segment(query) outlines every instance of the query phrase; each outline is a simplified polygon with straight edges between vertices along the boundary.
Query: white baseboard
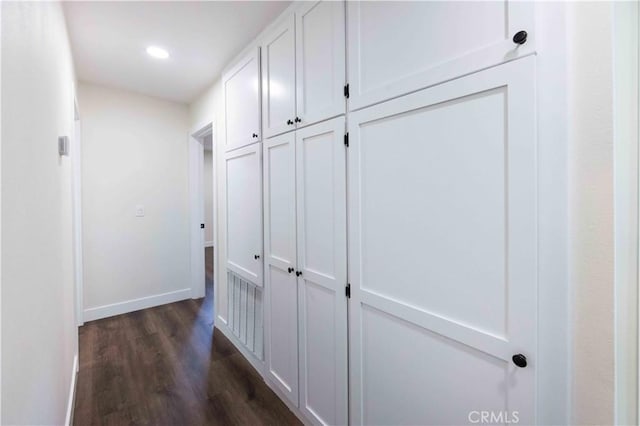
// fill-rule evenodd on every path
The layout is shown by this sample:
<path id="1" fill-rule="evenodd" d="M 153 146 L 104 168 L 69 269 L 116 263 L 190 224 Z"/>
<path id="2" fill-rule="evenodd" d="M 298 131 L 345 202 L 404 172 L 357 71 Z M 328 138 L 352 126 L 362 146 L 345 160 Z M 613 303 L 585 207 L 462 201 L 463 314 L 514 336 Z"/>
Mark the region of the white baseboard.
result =
<path id="1" fill-rule="evenodd" d="M 206 241 L 204 244 L 205 247 L 212 247 L 214 246 L 214 242 L 212 241 Z"/>
<path id="2" fill-rule="evenodd" d="M 265 383 L 287 407 L 304 425 L 310 425 L 317 424 L 305 416 L 300 409 L 293 404 L 272 381 L 268 377 L 262 376 L 263 380 Z"/>
<path id="3" fill-rule="evenodd" d="M 259 359 L 249 350 L 242 344 L 229 328 L 226 324 L 220 324 L 221 320 L 220 322 L 214 322 L 214 327 L 220 330 L 232 343 L 252 366 L 256 370 L 257 370 L 260 376 L 264 378 L 264 361 Z"/>
<path id="4" fill-rule="evenodd" d="M 79 366 L 78 355 L 77 353 L 74 357 L 72 369 L 71 379 L 69 392 L 68 399 L 67 409 L 65 421 L 65 426 L 71 426 L 73 419 L 73 414 L 75 403 L 76 384 L 78 368 Z"/>
<path id="5" fill-rule="evenodd" d="M 179 290 L 145 297 L 97 307 L 85 309 L 83 317 L 84 322 L 86 322 L 126 313 L 157 306 L 191 298 L 191 289 L 187 288 Z"/>
<path id="6" fill-rule="evenodd" d="M 266 376 L 266 364 L 264 361 L 260 360 L 241 343 L 229 328 L 221 317 L 217 317 L 214 326 L 224 334 L 239 351 L 258 373 L 267 386 L 279 397 L 296 417 L 305 425 L 310 425 L 314 423 L 304 415 L 301 410 L 289 401 L 275 385 L 270 382 Z"/>

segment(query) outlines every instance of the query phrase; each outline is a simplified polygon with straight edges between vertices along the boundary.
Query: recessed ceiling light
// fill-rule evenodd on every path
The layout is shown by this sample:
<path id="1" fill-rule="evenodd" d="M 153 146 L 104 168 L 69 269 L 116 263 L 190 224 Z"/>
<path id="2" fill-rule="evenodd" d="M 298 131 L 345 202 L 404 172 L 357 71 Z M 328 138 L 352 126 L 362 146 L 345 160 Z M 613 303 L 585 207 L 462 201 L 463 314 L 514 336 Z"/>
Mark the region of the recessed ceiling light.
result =
<path id="1" fill-rule="evenodd" d="M 148 46 L 146 50 L 147 54 L 148 54 L 153 57 L 159 59 L 166 59 L 169 57 L 169 53 L 164 49 L 160 47 L 156 46 Z"/>

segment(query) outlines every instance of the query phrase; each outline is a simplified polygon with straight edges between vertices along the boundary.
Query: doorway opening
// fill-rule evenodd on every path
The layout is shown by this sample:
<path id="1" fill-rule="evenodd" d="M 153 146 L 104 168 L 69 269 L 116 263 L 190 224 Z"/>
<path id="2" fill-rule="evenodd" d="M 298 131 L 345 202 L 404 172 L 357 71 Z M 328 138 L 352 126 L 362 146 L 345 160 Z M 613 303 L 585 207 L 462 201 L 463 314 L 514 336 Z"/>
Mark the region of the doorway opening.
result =
<path id="1" fill-rule="evenodd" d="M 215 143 L 213 135 L 213 124 L 209 123 L 191 133 L 189 140 L 189 152 L 191 227 L 191 277 L 192 299 L 204 298 L 202 309 L 203 313 L 209 318 L 212 325 L 215 317 L 214 312 L 215 284 L 217 280 L 217 233 L 215 177 Z"/>
<path id="2" fill-rule="evenodd" d="M 203 138 L 203 146 L 204 150 L 203 157 L 203 188 L 205 236 L 204 250 L 205 256 L 205 298 L 213 300 L 214 262 L 213 264 L 214 254 L 214 238 L 213 234 L 214 222 L 213 195 L 213 151 L 212 142 L 213 136 L 210 134 Z"/>

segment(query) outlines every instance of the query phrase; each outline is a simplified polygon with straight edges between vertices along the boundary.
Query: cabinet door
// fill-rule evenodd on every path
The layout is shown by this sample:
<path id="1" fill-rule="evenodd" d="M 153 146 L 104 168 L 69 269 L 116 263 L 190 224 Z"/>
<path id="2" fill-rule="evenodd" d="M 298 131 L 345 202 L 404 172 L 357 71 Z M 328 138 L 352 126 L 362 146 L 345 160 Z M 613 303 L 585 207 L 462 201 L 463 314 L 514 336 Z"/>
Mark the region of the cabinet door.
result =
<path id="1" fill-rule="evenodd" d="M 298 292 L 295 273 L 296 263 L 295 172 L 295 136 L 293 132 L 264 141 L 264 161 L 265 249 L 266 271 L 265 281 L 266 297 L 266 353 L 267 377 L 293 404 L 298 405 L 298 321 L 297 304 Z"/>
<path id="2" fill-rule="evenodd" d="M 350 118 L 349 187 L 350 330 L 351 424 L 468 424 L 475 409 L 502 415 L 501 424 L 510 423 L 535 424 L 537 289 L 536 139 L 535 104 L 535 57 L 531 56 L 353 113 Z M 526 368 L 516 366 L 511 357 L 521 353 L 529 359 Z"/>
<path id="3" fill-rule="evenodd" d="M 262 286 L 262 273 L 263 265 L 261 256 L 262 252 L 262 175 L 261 144 L 255 144 L 226 153 L 226 221 L 227 243 L 227 267 L 248 281 L 258 286 Z"/>
<path id="4" fill-rule="evenodd" d="M 345 4 L 341 1 L 319 1 L 306 3 L 296 13 L 296 103 L 297 115 L 302 121 L 298 123 L 298 127 L 315 123 L 344 113 L 346 102 L 344 95 L 345 73 Z"/>
<path id="5" fill-rule="evenodd" d="M 532 53 L 534 49 L 534 2 L 509 0 L 505 1 L 460 1 L 372 2 L 358 1 L 348 2 L 348 58 L 350 91 L 349 108 L 353 110 L 474 72 L 507 61 Z M 521 29 L 528 32 L 528 40 L 523 44 L 515 44 L 512 39 Z"/>
<path id="6" fill-rule="evenodd" d="M 295 128 L 294 121 L 296 116 L 295 101 L 295 17 L 291 15 L 266 38 L 262 47 L 263 75 L 263 108 L 264 114 L 263 119 L 265 137 L 270 137 Z"/>
<path id="7" fill-rule="evenodd" d="M 225 145 L 227 151 L 255 143 L 261 140 L 260 111 L 260 49 L 258 48 L 243 59 L 230 71 L 223 77 L 224 93 L 225 121 Z"/>
<path id="8" fill-rule="evenodd" d="M 346 156 L 344 142 L 345 120 L 341 117 L 296 131 L 296 161 L 298 264 L 302 273 L 298 280 L 299 291 L 300 341 L 300 408 L 306 416 L 320 424 L 347 424 L 347 300 L 345 294 L 347 266 L 346 249 Z"/>

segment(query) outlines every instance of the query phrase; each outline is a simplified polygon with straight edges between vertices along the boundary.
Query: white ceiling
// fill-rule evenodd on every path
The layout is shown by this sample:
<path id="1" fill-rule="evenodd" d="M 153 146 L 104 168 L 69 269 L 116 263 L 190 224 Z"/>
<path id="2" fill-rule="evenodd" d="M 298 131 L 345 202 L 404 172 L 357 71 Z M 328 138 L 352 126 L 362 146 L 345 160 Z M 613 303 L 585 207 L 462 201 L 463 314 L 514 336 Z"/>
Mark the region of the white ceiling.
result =
<path id="1" fill-rule="evenodd" d="M 179 102 L 190 102 L 212 83 L 229 61 L 252 40 L 276 17 L 289 5 L 289 1 L 225 1 L 215 2 L 193 1 L 149 2 L 91 2 L 65 2 L 64 7 L 78 79 L 84 81 L 120 88 Z M 150 45 L 158 45 L 168 50 L 171 56 L 168 60 L 153 59 L 146 54 L 145 49 Z"/>

